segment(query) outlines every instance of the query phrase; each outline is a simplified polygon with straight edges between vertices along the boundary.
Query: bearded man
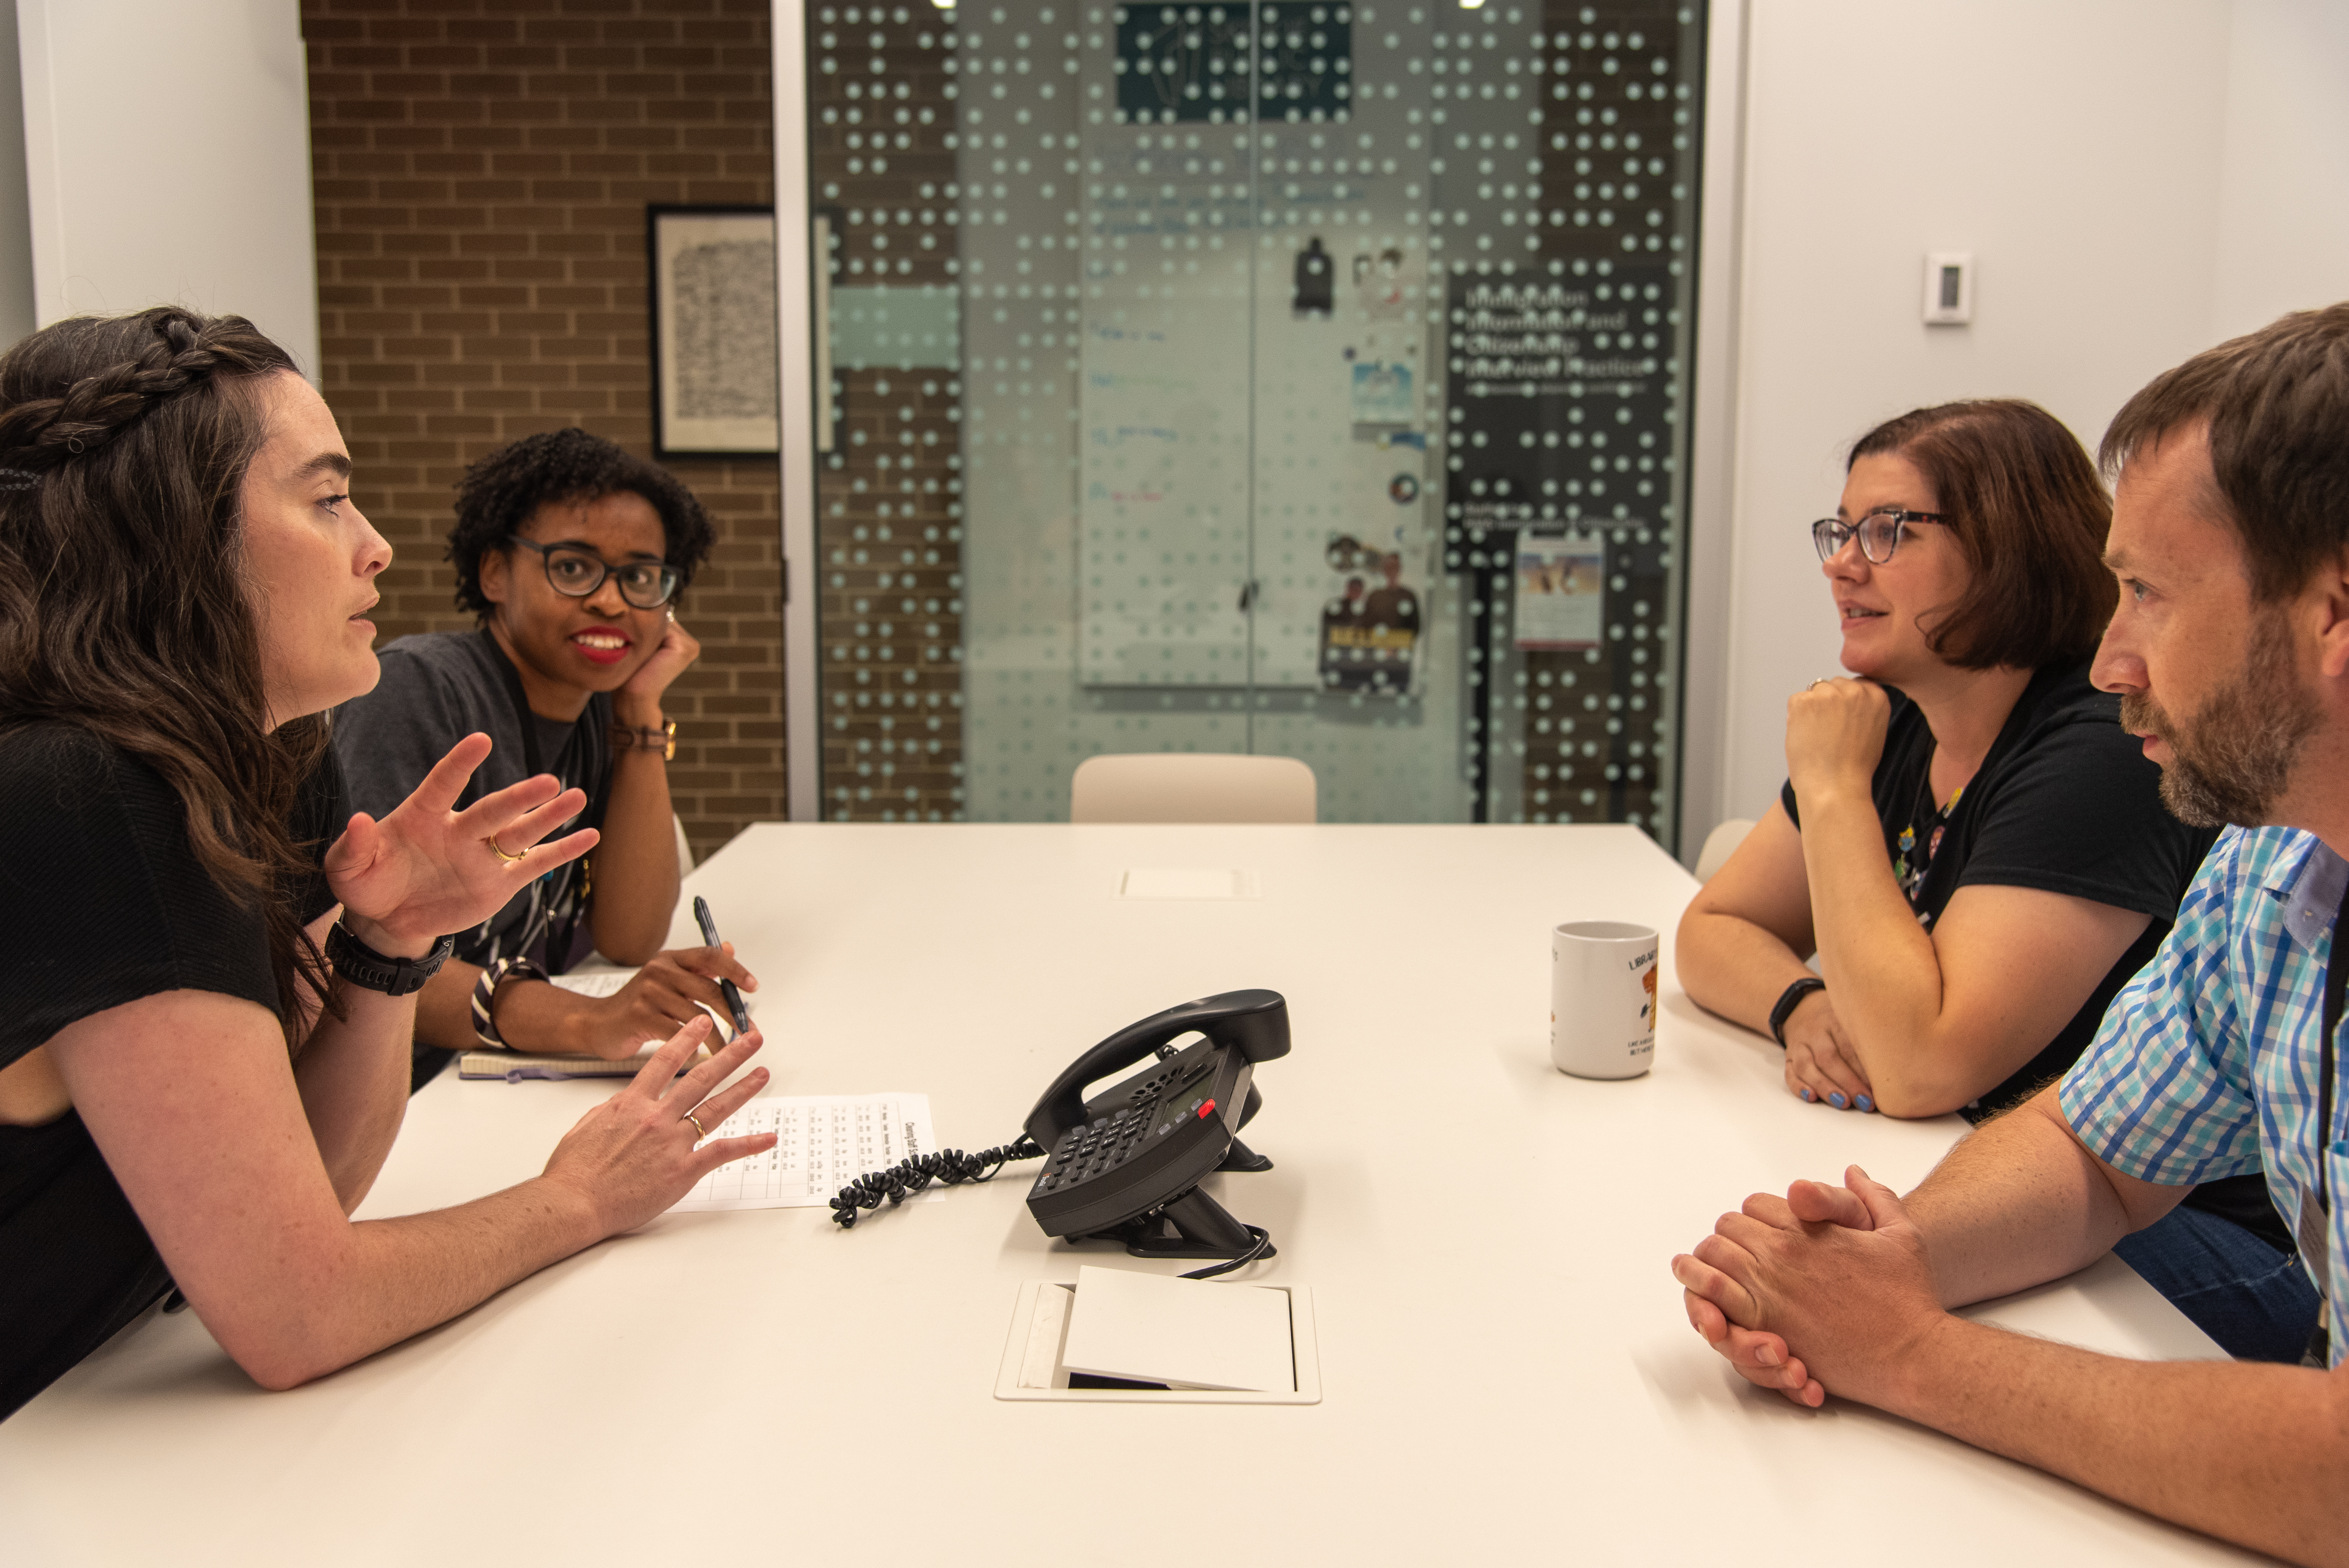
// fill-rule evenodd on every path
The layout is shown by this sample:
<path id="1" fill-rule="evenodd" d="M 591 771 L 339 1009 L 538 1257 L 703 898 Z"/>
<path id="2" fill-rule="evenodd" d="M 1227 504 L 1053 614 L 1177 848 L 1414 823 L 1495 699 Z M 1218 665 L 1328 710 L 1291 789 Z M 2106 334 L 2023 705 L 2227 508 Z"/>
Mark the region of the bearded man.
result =
<path id="1" fill-rule="evenodd" d="M 2058 1083 L 1965 1139 L 1905 1201 L 1853 1166 L 1840 1186 L 1801 1181 L 1783 1198 L 1758 1194 L 1673 1265 L 1692 1323 L 1748 1380 L 1815 1407 L 1832 1391 L 1925 1424 L 2180 1523 L 2297 1562 L 2349 1563 L 2349 1138 L 2344 1138 L 2339 1033 L 2349 957 L 2349 304 L 2290 317 L 2169 370 L 2130 400 L 2106 434 L 2102 457 L 2117 483 L 2106 560 L 2122 590 L 2094 668 L 2097 686 L 2123 695 L 2123 722 L 2163 771 L 2163 799 L 2186 822 L 2230 825 L 2202 866 L 2158 956 L 2113 1002 L 2095 1043 Z M 1949 1310 L 2066 1275 L 2167 1214 L 2197 1182 L 2260 1170 L 2299 1241 L 2296 1262 L 2324 1298 L 2304 1364 L 2124 1361 L 1969 1322 Z"/>

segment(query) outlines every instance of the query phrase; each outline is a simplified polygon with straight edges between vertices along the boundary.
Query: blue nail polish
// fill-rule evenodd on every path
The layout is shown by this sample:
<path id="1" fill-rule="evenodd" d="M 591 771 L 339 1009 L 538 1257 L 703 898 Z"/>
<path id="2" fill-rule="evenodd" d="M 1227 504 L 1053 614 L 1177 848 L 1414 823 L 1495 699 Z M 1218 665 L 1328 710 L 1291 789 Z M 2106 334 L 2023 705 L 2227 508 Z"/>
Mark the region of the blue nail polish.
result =
<path id="1" fill-rule="evenodd" d="M 1806 1087 L 1800 1090 L 1800 1098 L 1806 1103 L 1814 1102 L 1814 1096 L 1812 1091 Z"/>
<path id="2" fill-rule="evenodd" d="M 1840 1092 L 1830 1094 L 1828 1097 L 1829 1104 L 1836 1108 L 1846 1108 L 1847 1103 L 1846 1098 Z"/>
<path id="3" fill-rule="evenodd" d="M 1870 1097 L 1863 1095 L 1857 1097 L 1856 1103 L 1857 1108 L 1864 1112 L 1872 1112 L 1875 1108 Z"/>

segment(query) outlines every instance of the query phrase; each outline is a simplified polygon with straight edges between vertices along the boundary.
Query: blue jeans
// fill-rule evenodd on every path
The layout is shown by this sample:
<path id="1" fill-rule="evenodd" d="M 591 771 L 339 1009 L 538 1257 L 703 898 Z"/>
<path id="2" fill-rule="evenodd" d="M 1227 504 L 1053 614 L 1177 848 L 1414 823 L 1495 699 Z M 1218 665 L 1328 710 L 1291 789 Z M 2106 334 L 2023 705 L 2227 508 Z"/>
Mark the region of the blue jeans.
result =
<path id="1" fill-rule="evenodd" d="M 2296 1257 L 2279 1251 L 2246 1230 L 2217 1215 L 2180 1206 L 2149 1228 L 2124 1239 L 2113 1251 L 2129 1266 L 2235 1358 L 2297 1364 L 2316 1324 L 2319 1296 Z"/>

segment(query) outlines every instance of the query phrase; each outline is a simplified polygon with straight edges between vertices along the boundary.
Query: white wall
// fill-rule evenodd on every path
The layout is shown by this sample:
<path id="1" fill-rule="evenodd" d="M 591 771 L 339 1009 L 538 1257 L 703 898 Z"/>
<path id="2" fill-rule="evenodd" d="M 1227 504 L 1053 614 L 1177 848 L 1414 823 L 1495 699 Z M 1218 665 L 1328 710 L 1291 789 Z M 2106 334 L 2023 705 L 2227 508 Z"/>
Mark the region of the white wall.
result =
<path id="1" fill-rule="evenodd" d="M 2289 309 L 2349 295 L 2349 13 L 2336 0 L 1753 0 L 1746 12 L 1744 118 L 1733 369 L 1730 578 L 1724 656 L 1709 676 L 1723 694 L 1717 791 L 1692 776 L 1682 821 L 1690 846 L 1720 816 L 1760 815 L 1783 778 L 1784 699 L 1814 677 L 1837 670 L 1836 624 L 1804 524 L 1835 509 L 1847 445 L 1877 421 L 1920 405 L 1966 396 L 2022 395 L 2048 406 L 2092 449 L 2117 405 L 2151 376 L 2214 341 Z M 1923 255 L 1933 249 L 1973 251 L 1979 274 L 1972 326 L 1928 327 L 1920 321 Z"/>
<path id="2" fill-rule="evenodd" d="M 20 77 L 18 64 L 16 0 L 0 0 L 0 350 L 6 348 L 36 327 L 29 219 L 28 219 Z"/>
<path id="3" fill-rule="evenodd" d="M 2215 341 L 2251 330 L 2290 310 L 2314 307 L 2349 298 L 2349 6 L 2341 0 L 2235 0 L 2227 70 L 2227 113 L 2216 227 L 2218 258 L 2209 336 Z"/>
<path id="4" fill-rule="evenodd" d="M 165 302 L 245 316 L 286 348 L 315 379 L 319 358 L 305 71 L 296 0 L 16 0 L 35 313 L 41 325 L 77 313 L 116 313 Z"/>

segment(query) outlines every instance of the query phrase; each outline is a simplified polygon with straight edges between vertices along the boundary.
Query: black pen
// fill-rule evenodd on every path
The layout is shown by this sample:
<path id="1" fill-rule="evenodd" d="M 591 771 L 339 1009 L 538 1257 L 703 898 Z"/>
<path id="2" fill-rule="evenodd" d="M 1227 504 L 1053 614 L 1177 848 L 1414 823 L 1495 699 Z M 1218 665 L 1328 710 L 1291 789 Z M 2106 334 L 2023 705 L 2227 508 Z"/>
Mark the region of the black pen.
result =
<path id="1" fill-rule="evenodd" d="M 748 1012 L 738 987 L 730 979 L 720 978 L 719 983 L 738 1034 L 748 1032 L 750 1026 Z M 719 950 L 721 943 L 709 907 L 704 898 L 697 896 L 693 901 L 694 914 L 706 944 L 713 950 Z"/>

